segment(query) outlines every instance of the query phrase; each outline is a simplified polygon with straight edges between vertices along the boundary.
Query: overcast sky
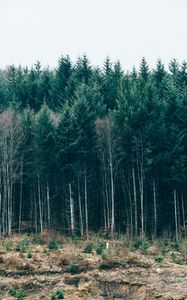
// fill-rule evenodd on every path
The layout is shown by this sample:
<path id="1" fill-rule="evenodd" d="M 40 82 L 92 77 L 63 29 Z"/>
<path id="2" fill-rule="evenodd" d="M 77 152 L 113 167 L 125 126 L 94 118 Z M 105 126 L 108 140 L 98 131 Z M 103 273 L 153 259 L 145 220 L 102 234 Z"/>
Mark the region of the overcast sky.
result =
<path id="1" fill-rule="evenodd" d="M 93 64 L 101 66 L 106 56 L 110 56 L 113 61 L 119 59 L 125 69 L 130 69 L 133 65 L 138 66 L 142 56 L 145 56 L 151 67 L 155 66 L 156 59 L 160 57 L 166 65 L 171 58 L 177 58 L 180 62 L 187 59 L 187 0 L 0 0 L 0 67 L 4 67 L 9 64 L 33 65 L 38 59 L 44 66 L 48 65 L 52 67 L 57 65 L 57 61 L 61 55 L 70 55 L 73 61 L 80 55 L 87 54 Z"/>

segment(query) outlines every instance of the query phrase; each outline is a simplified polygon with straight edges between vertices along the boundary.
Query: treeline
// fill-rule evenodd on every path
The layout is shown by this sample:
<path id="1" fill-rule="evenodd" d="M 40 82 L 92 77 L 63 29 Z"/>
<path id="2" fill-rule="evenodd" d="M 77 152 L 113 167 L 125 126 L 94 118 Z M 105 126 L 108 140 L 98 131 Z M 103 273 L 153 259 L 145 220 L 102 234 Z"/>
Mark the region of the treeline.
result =
<path id="1" fill-rule="evenodd" d="M 43 69 L 39 62 L 31 68 L 10 66 L 0 72 L 0 231 L 1 235 L 11 234 L 12 230 L 22 231 L 26 228 L 38 232 L 48 229 L 60 229 L 67 233 L 74 233 L 88 236 L 89 231 L 102 231 L 108 234 L 125 233 L 131 236 L 145 233 L 155 237 L 167 233 L 179 239 L 186 227 L 187 211 L 187 74 L 186 62 L 179 64 L 176 60 L 172 60 L 167 71 L 159 59 L 154 70 L 150 70 L 144 57 L 138 70 L 133 68 L 132 72 L 124 72 L 119 62 L 113 63 L 107 57 L 102 69 L 93 67 L 86 56 L 82 56 L 73 64 L 69 57 L 61 57 L 56 69 Z"/>

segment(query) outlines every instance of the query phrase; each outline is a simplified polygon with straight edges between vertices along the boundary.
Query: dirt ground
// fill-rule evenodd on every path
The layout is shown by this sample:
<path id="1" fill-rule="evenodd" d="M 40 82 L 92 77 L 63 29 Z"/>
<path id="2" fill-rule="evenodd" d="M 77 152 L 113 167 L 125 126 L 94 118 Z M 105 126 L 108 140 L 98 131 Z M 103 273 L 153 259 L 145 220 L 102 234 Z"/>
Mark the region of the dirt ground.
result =
<path id="1" fill-rule="evenodd" d="M 187 299 L 187 266 L 186 262 L 185 251 L 180 251 L 168 248 L 165 254 L 161 253 L 161 249 L 160 245 L 151 245 L 146 251 L 141 249 L 132 249 L 126 246 L 123 240 L 106 240 L 93 237 L 91 241 L 84 241 L 76 239 L 65 238 L 57 234 L 55 237 L 48 233 L 39 236 L 15 235 L 10 238 L 2 238 L 0 241 L 0 299 L 27 299 L 37 300 L 42 299 L 54 300 L 59 298 L 57 291 L 63 291 L 64 299 L 75 300 L 100 300 L 113 299 L 152 300 L 183 300 Z M 102 253 L 96 254 L 96 248 L 102 248 Z M 107 241 L 108 243 L 108 249 L 103 249 Z M 88 249 L 85 251 L 86 245 Z"/>

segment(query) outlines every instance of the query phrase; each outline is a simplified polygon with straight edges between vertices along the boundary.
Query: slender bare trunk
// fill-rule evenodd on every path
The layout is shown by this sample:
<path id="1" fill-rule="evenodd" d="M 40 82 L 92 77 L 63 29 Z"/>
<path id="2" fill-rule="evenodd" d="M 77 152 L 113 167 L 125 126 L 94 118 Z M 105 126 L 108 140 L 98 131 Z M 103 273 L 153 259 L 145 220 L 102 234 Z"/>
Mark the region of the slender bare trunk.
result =
<path id="1" fill-rule="evenodd" d="M 72 195 L 72 187 L 70 182 L 69 184 L 69 193 L 70 209 L 70 213 L 71 229 L 71 233 L 75 232 L 74 231 L 74 201 Z"/>
<path id="2" fill-rule="evenodd" d="M 133 185 L 134 201 L 134 206 L 135 210 L 134 208 L 135 220 L 135 235 L 137 235 L 138 231 L 138 226 L 137 211 L 137 198 L 136 187 L 135 172 L 134 167 L 132 167 L 132 171 Z"/>
<path id="3" fill-rule="evenodd" d="M 153 194 L 154 210 L 154 235 L 156 238 L 157 234 L 157 204 L 156 191 L 156 187 L 155 180 L 153 180 Z"/>
<path id="4" fill-rule="evenodd" d="M 47 197 L 47 209 L 48 223 L 48 229 L 50 229 L 51 225 L 50 210 L 50 200 L 49 185 L 47 181 L 46 191 Z"/>
<path id="5" fill-rule="evenodd" d="M 82 209 L 81 194 L 80 190 L 80 186 L 79 177 L 78 178 L 78 194 L 79 208 L 79 214 L 80 224 L 80 228 L 81 236 L 85 235 L 84 234 L 83 222 Z"/>
<path id="6" fill-rule="evenodd" d="M 42 210 L 41 195 L 40 179 L 40 177 L 39 172 L 38 174 L 38 196 L 39 210 L 40 225 L 40 230 L 42 234 L 43 231 L 43 219 Z"/>
<path id="7" fill-rule="evenodd" d="M 114 235 L 115 223 L 115 208 L 114 204 L 115 206 L 114 200 L 115 202 L 114 195 L 114 182 L 113 165 L 113 161 L 111 145 L 111 138 L 109 133 L 109 160 L 110 176 L 111 192 L 111 233 L 112 237 Z"/>
<path id="8" fill-rule="evenodd" d="M 175 220 L 175 232 L 176 240 L 178 240 L 178 224 L 177 209 L 177 200 L 176 189 L 174 189 L 174 206 Z"/>
<path id="9" fill-rule="evenodd" d="M 185 233 L 186 231 L 185 216 L 184 201 L 184 196 L 182 191 L 181 198 L 182 212 L 182 222 L 184 230 Z"/>
<path id="10" fill-rule="evenodd" d="M 86 237 L 88 237 L 88 203 L 87 188 L 87 174 L 85 170 L 84 175 L 84 182 L 85 198 L 85 215 L 86 231 Z"/>
<path id="11" fill-rule="evenodd" d="M 21 229 L 22 213 L 22 202 L 23 186 L 23 160 L 22 158 L 21 165 L 21 172 L 20 177 L 21 175 L 20 190 L 20 198 L 19 213 L 19 234 L 21 233 Z"/>

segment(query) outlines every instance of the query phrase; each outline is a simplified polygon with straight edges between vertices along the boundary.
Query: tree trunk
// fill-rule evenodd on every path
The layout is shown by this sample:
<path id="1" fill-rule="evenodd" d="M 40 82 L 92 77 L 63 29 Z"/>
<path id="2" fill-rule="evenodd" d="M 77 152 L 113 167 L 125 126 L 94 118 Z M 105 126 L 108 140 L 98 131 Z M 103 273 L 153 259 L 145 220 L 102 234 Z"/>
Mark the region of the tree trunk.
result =
<path id="1" fill-rule="evenodd" d="M 19 213 L 19 234 L 21 233 L 21 229 L 22 213 L 22 202 L 23 186 L 23 160 L 22 158 L 21 165 L 21 172 L 20 177 L 21 175 L 20 190 L 20 198 Z"/>
<path id="2" fill-rule="evenodd" d="M 184 201 L 184 196 L 182 191 L 181 198 L 182 212 L 182 221 L 184 232 L 186 232 L 185 216 Z"/>
<path id="3" fill-rule="evenodd" d="M 80 190 L 80 186 L 79 177 L 78 178 L 78 194 L 79 208 L 79 212 L 80 226 L 80 231 L 82 237 L 84 234 L 83 222 L 82 211 L 81 196 Z"/>
<path id="4" fill-rule="evenodd" d="M 85 215 L 86 231 L 86 237 L 88 237 L 88 205 L 87 190 L 87 174 L 85 170 L 84 175 L 84 182 L 85 198 Z"/>
<path id="5" fill-rule="evenodd" d="M 43 230 L 43 219 L 42 208 L 41 197 L 41 193 L 40 180 L 40 176 L 38 172 L 38 196 L 39 210 L 40 226 L 40 230 L 42 234 Z"/>
<path id="6" fill-rule="evenodd" d="M 50 229 L 51 225 L 50 210 L 50 200 L 49 185 L 47 181 L 46 191 L 47 197 L 47 211 L 48 225 L 48 229 Z"/>
<path id="7" fill-rule="evenodd" d="M 178 224 L 177 209 L 177 200 L 176 189 L 174 189 L 174 207 L 175 221 L 175 232 L 176 240 L 178 240 Z"/>
<path id="8" fill-rule="evenodd" d="M 155 180 L 153 180 L 153 194 L 154 210 L 154 235 L 155 239 L 157 235 L 157 206 L 156 191 L 156 187 Z"/>
<path id="9" fill-rule="evenodd" d="M 75 232 L 74 231 L 74 201 L 72 195 L 72 187 L 70 182 L 69 184 L 69 193 L 70 209 L 70 215 L 71 229 L 71 233 Z"/>
<path id="10" fill-rule="evenodd" d="M 139 234 L 138 233 L 138 226 L 137 211 L 137 200 L 136 185 L 135 174 L 134 167 L 132 167 L 132 171 L 133 185 L 134 201 L 134 206 L 135 210 L 134 208 L 135 218 L 135 235 Z"/>

